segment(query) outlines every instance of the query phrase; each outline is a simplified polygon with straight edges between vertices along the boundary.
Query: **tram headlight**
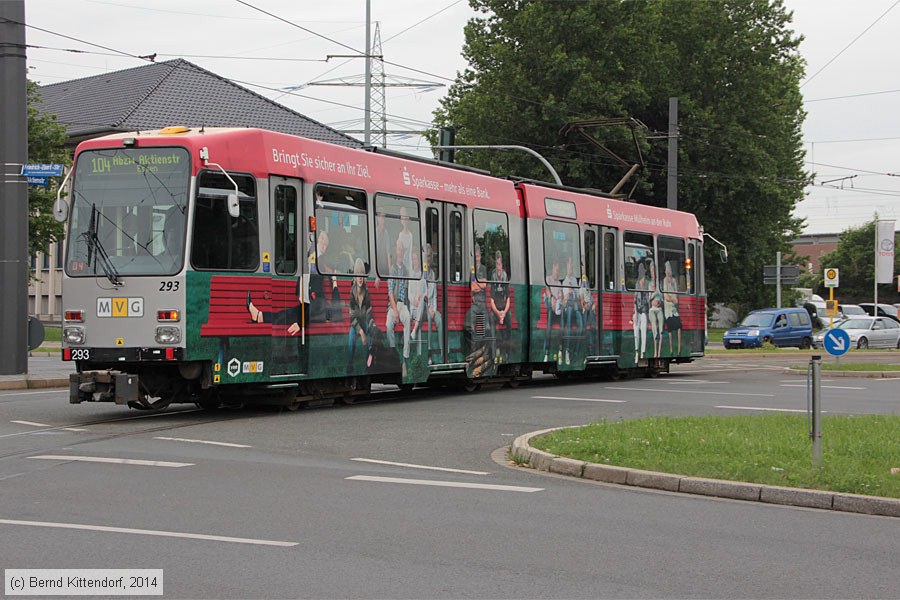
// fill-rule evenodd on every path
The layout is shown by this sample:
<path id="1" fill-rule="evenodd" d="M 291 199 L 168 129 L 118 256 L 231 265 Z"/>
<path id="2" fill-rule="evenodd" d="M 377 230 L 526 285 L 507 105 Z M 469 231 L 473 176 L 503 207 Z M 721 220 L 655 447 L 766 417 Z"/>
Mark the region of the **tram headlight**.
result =
<path id="1" fill-rule="evenodd" d="M 161 326 L 156 328 L 156 342 L 165 345 L 171 345 L 181 343 L 181 332 L 180 328 L 171 326 Z"/>
<path id="2" fill-rule="evenodd" d="M 63 331 L 64 340 L 69 344 L 83 344 L 85 340 L 85 332 L 84 327 L 72 326 L 66 326 Z"/>

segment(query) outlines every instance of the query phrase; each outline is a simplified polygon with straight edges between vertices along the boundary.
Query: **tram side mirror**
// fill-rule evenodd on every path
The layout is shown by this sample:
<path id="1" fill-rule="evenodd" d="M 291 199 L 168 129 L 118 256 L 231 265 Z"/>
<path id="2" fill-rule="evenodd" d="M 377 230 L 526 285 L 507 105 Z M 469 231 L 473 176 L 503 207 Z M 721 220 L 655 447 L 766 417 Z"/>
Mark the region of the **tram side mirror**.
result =
<path id="1" fill-rule="evenodd" d="M 227 206 L 229 215 L 233 218 L 237 218 L 240 214 L 240 208 L 238 196 L 237 194 L 227 194 Z"/>
<path id="2" fill-rule="evenodd" d="M 67 220 L 69 206 L 67 201 L 60 198 L 57 198 L 53 205 L 53 215 L 56 221 L 63 222 Z"/>
<path id="3" fill-rule="evenodd" d="M 728 261 L 728 257 L 727 250 L 725 249 L 720 249 L 719 251 L 720 259 L 722 263 L 727 263 Z"/>

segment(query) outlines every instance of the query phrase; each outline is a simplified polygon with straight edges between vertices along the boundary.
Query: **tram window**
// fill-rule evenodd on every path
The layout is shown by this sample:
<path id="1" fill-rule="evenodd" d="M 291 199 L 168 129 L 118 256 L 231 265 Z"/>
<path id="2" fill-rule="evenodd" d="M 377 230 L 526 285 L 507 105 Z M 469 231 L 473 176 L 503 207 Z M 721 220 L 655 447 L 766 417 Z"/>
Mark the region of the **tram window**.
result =
<path id="1" fill-rule="evenodd" d="M 220 172 L 204 171 L 198 177 L 198 192 L 195 204 L 191 257 L 192 266 L 199 270 L 227 270 L 252 271 L 257 269 L 259 262 L 259 225 L 255 186 L 255 179 L 251 176 L 231 174 L 231 178 L 238 184 L 240 215 L 233 219 L 227 211 L 227 195 L 234 192 L 233 184 Z"/>
<path id="2" fill-rule="evenodd" d="M 426 211 L 426 223 L 425 230 L 426 242 L 424 252 L 427 263 L 423 263 L 423 268 L 428 269 L 429 279 L 440 280 L 441 276 L 440 235 L 440 224 L 439 213 L 437 209 L 433 207 L 429 207 Z"/>
<path id="3" fill-rule="evenodd" d="M 417 278 L 421 277 L 422 252 L 421 239 L 421 225 L 418 202 L 414 200 L 385 194 L 378 194 L 375 198 L 375 208 L 379 221 L 384 214 L 385 230 L 377 229 L 375 242 L 376 262 L 379 277 L 384 278 L 390 277 Z M 397 266 L 398 259 L 402 259 L 402 269 Z M 388 272 L 383 269 L 384 265 L 389 265 Z M 413 255 L 418 256 L 418 261 L 413 261 Z"/>
<path id="4" fill-rule="evenodd" d="M 369 263 L 367 197 L 365 191 L 321 185 L 317 185 L 314 191 L 316 224 L 316 264 L 319 271 L 349 275 L 354 273 L 355 260 L 361 259 L 368 269 Z"/>
<path id="5" fill-rule="evenodd" d="M 574 223 L 570 223 L 548 220 L 544 222 L 544 251 L 545 275 L 547 279 L 558 279 L 563 286 L 574 287 L 579 287 L 582 270 L 579 226 Z"/>
<path id="6" fill-rule="evenodd" d="M 603 281 L 604 289 L 609 290 L 616 290 L 616 267 L 617 263 L 616 256 L 616 236 L 614 232 L 609 231 L 604 233 L 603 248 Z"/>
<path id="7" fill-rule="evenodd" d="M 625 281 L 626 289 L 630 290 L 641 289 L 649 289 L 650 277 L 650 269 L 655 268 L 653 238 L 651 234 L 631 232 L 624 232 L 624 255 Z"/>
<path id="8" fill-rule="evenodd" d="M 297 238 L 297 201 L 296 188 L 289 186 L 279 185 L 275 187 L 274 198 L 274 227 L 275 231 L 274 250 L 274 266 L 276 274 L 283 275 L 296 274 Z"/>
<path id="9" fill-rule="evenodd" d="M 596 243 L 596 232 L 592 230 L 585 230 L 584 241 L 585 261 L 584 259 L 585 273 L 589 288 L 596 289 L 597 280 L 596 277 L 596 254 L 597 250 Z"/>
<path id="10" fill-rule="evenodd" d="M 661 235 L 657 239 L 659 256 L 658 275 L 658 281 L 663 282 L 664 291 L 682 293 L 687 291 L 688 287 L 685 265 L 685 243 L 684 239 Z"/>
<path id="11" fill-rule="evenodd" d="M 462 249 L 462 217 L 460 211 L 453 211 L 450 215 L 448 230 L 449 234 L 448 246 L 450 254 L 449 267 L 448 265 L 450 278 L 454 283 L 462 281 L 463 264 Z"/>
<path id="12" fill-rule="evenodd" d="M 481 264 L 484 268 L 483 270 L 476 268 L 475 277 L 481 281 L 507 281 L 509 277 L 508 272 L 510 264 L 508 226 L 508 217 L 505 213 L 476 209 L 473 214 L 474 224 L 474 242 L 481 250 Z M 498 255 L 501 262 L 498 269 Z"/>

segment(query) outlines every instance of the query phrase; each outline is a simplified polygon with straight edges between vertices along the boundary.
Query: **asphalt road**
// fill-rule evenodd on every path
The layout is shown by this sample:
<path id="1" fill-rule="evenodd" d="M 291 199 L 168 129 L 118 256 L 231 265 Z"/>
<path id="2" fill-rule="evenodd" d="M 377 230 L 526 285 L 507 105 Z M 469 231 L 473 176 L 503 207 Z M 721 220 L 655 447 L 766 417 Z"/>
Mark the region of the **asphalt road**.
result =
<path id="1" fill-rule="evenodd" d="M 574 480 L 507 465 L 501 451 L 516 436 L 536 429 L 655 414 L 728 414 L 768 410 L 803 410 L 806 405 L 805 376 L 784 374 L 780 358 L 735 356 L 711 357 L 655 379 L 566 383 L 544 378 L 528 386 L 469 394 L 417 389 L 399 399 L 359 405 L 288 412 L 243 409 L 206 412 L 186 408 L 150 415 L 109 405 L 68 405 L 65 390 L 0 392 L 0 564 L 5 568 L 163 568 L 167 598 L 528 598 L 667 597 L 766 598 L 896 598 L 900 583 L 896 562 L 900 519 L 705 498 Z M 900 409 L 900 380 L 826 377 L 822 381 L 824 411 L 896 414 Z M 892 353 L 883 360 L 896 363 L 900 355 Z"/>

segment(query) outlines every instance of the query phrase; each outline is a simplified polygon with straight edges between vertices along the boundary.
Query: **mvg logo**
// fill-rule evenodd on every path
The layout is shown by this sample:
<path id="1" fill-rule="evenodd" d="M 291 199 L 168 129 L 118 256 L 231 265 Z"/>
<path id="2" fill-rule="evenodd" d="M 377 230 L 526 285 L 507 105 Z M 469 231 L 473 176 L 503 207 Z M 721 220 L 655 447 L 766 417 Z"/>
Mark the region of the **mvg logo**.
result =
<path id="1" fill-rule="evenodd" d="M 144 314 L 144 303 L 143 298 L 97 298 L 97 316 L 105 318 L 108 317 L 142 317 Z"/>

